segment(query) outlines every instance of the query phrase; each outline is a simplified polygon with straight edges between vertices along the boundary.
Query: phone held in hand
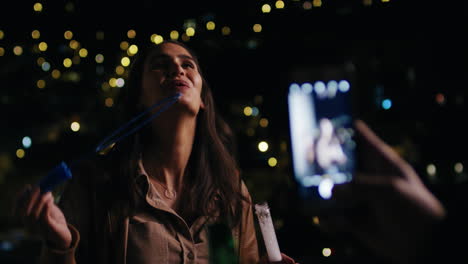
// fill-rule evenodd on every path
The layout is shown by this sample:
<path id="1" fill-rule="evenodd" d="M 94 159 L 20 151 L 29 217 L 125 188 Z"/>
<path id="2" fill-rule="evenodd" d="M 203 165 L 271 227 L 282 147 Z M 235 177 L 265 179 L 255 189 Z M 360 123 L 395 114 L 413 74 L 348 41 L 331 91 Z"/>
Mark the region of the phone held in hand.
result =
<path id="1" fill-rule="evenodd" d="M 291 83 L 288 92 L 288 104 L 290 135 L 293 170 L 300 196 L 303 200 L 307 211 L 316 211 L 332 205 L 332 190 L 335 185 L 350 182 L 353 178 L 353 174 L 355 166 L 355 154 L 356 144 L 354 138 L 353 119 L 351 103 L 351 86 L 347 80 L 333 81 L 321 81 L 298 83 Z"/>

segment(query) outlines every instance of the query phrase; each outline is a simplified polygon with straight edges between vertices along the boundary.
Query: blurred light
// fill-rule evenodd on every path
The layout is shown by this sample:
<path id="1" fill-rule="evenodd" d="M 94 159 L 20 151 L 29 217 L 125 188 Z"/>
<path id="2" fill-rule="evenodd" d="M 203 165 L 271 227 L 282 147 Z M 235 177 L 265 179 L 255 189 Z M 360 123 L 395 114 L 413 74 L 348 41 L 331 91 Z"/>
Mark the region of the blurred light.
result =
<path id="1" fill-rule="evenodd" d="M 129 66 L 130 64 L 130 59 L 127 57 L 123 57 L 121 60 L 121 65 L 125 67 Z"/>
<path id="2" fill-rule="evenodd" d="M 224 28 L 223 26 L 221 30 L 222 34 L 223 35 L 229 35 L 231 34 L 231 30 L 230 27 L 226 26 L 224 26 Z"/>
<path id="3" fill-rule="evenodd" d="M 45 71 L 49 71 L 51 66 L 50 67 L 50 63 L 46 62 L 44 62 L 41 66 L 42 70 Z"/>
<path id="4" fill-rule="evenodd" d="M 0 242 L 0 251 L 12 251 L 14 248 L 14 244 L 12 242 L 5 240 L 1 241 Z"/>
<path id="5" fill-rule="evenodd" d="M 38 66 L 42 66 L 43 63 L 47 61 L 42 57 L 39 57 L 36 61 L 36 62 Z"/>
<path id="6" fill-rule="evenodd" d="M 65 11 L 69 12 L 70 13 L 74 11 L 75 7 L 73 2 L 70 1 L 66 3 L 65 7 Z"/>
<path id="7" fill-rule="evenodd" d="M 64 67 L 68 68 L 72 66 L 72 60 L 69 58 L 67 58 L 63 60 L 63 63 Z"/>
<path id="8" fill-rule="evenodd" d="M 312 9 L 312 3 L 309 1 L 304 1 L 303 4 L 303 8 L 304 10 L 308 10 Z"/>
<path id="9" fill-rule="evenodd" d="M 69 43 L 69 47 L 72 49 L 77 50 L 75 49 L 79 48 L 80 44 L 79 42 L 75 40 L 71 40 Z"/>
<path id="10" fill-rule="evenodd" d="M 338 89 L 338 84 L 335 80 L 331 80 L 327 83 L 328 97 L 330 98 L 334 98 Z"/>
<path id="11" fill-rule="evenodd" d="M 20 148 L 21 149 L 17 149 L 16 154 L 17 157 L 21 159 L 22 157 L 23 159 L 25 155 L 25 151 L 24 150 Z"/>
<path id="12" fill-rule="evenodd" d="M 78 53 L 80 57 L 84 58 L 87 57 L 88 53 L 88 50 L 84 48 L 81 48 Z"/>
<path id="13" fill-rule="evenodd" d="M 112 98 L 109 97 L 105 99 L 105 106 L 108 107 L 112 107 L 114 103 L 114 102 L 113 98 Z"/>
<path id="14" fill-rule="evenodd" d="M 127 53 L 130 57 L 131 56 L 135 55 L 138 51 L 138 46 L 134 44 L 132 45 L 128 48 Z"/>
<path id="15" fill-rule="evenodd" d="M 390 0 L 381 0 L 381 2 L 385 3 L 386 2 L 390 2 Z"/>
<path id="16" fill-rule="evenodd" d="M 181 37 L 182 41 L 186 42 L 190 40 L 190 37 L 185 33 L 183 33 Z"/>
<path id="17" fill-rule="evenodd" d="M 124 86 L 125 84 L 125 82 L 123 78 L 120 78 L 116 79 L 116 86 L 120 88 Z"/>
<path id="18" fill-rule="evenodd" d="M 120 65 L 118 66 L 117 66 L 115 70 L 116 74 L 120 75 L 124 74 L 125 70 L 126 69 L 122 66 Z"/>
<path id="19" fill-rule="evenodd" d="M 117 85 L 117 79 L 115 78 L 111 78 L 110 77 L 109 82 L 110 87 L 116 87 Z"/>
<path id="20" fill-rule="evenodd" d="M 130 39 L 132 39 L 136 37 L 136 31 L 132 29 L 130 30 L 128 30 L 127 33 L 127 37 Z"/>
<path id="21" fill-rule="evenodd" d="M 208 21 L 206 24 L 207 31 L 208 30 L 214 30 L 215 28 L 215 23 L 212 21 Z"/>
<path id="22" fill-rule="evenodd" d="M 68 30 L 64 32 L 64 38 L 68 40 L 71 40 L 73 37 L 73 33 L 69 30 Z"/>
<path id="23" fill-rule="evenodd" d="M 31 146 L 32 142 L 31 138 L 29 136 L 25 136 L 24 138 L 23 136 L 22 143 L 24 148 L 29 148 Z"/>
<path id="24" fill-rule="evenodd" d="M 314 216 L 312 219 L 312 220 L 315 225 L 319 225 L 320 224 L 320 220 L 318 216 Z"/>
<path id="25" fill-rule="evenodd" d="M 127 50 L 129 46 L 129 43 L 126 41 L 122 41 L 120 44 L 120 49 L 123 50 Z"/>
<path id="26" fill-rule="evenodd" d="M 346 80 L 340 80 L 338 84 L 338 88 L 341 92 L 345 93 L 349 91 L 350 89 L 350 83 Z"/>
<path id="27" fill-rule="evenodd" d="M 275 7 L 278 9 L 282 9 L 286 6 L 285 5 L 284 1 L 280 0 L 277 0 L 275 3 Z"/>
<path id="28" fill-rule="evenodd" d="M 190 37 L 195 35 L 195 29 L 192 27 L 188 27 L 185 32 L 186 32 L 187 36 L 188 36 Z"/>
<path id="29" fill-rule="evenodd" d="M 322 81 L 316 81 L 314 84 L 314 89 L 317 94 L 321 96 L 324 96 L 326 92 L 326 86 L 324 82 Z"/>
<path id="30" fill-rule="evenodd" d="M 313 6 L 316 7 L 321 7 L 322 5 L 322 1 L 320 0 L 313 0 Z"/>
<path id="31" fill-rule="evenodd" d="M 464 168 L 463 169 L 463 164 L 461 162 L 457 162 L 454 166 L 454 171 L 457 173 L 462 173 Z"/>
<path id="32" fill-rule="evenodd" d="M 327 199 L 331 198 L 332 192 L 333 187 L 334 185 L 333 181 L 329 178 L 325 178 L 321 180 L 318 187 L 318 191 L 321 197 L 325 199 Z"/>
<path id="33" fill-rule="evenodd" d="M 95 57 L 95 61 L 98 63 L 103 63 L 104 59 L 104 56 L 101 54 L 97 54 Z"/>
<path id="34" fill-rule="evenodd" d="M 251 116 L 252 114 L 252 108 L 250 106 L 246 106 L 245 108 L 244 106 L 243 112 L 245 116 Z"/>
<path id="35" fill-rule="evenodd" d="M 252 110 L 251 115 L 253 116 L 257 116 L 259 113 L 259 109 L 257 107 L 253 107 L 251 108 Z"/>
<path id="36" fill-rule="evenodd" d="M 392 103 L 391 99 L 384 99 L 383 101 L 382 99 L 381 107 L 386 110 L 390 109 L 392 107 Z"/>
<path id="37" fill-rule="evenodd" d="M 271 11 L 271 6 L 268 4 L 263 4 L 261 9 L 263 13 L 270 13 Z"/>
<path id="38" fill-rule="evenodd" d="M 436 102 L 440 105 L 441 105 L 445 104 L 446 100 L 445 95 L 441 93 L 437 93 L 435 97 Z"/>
<path id="39" fill-rule="evenodd" d="M 177 40 L 179 37 L 179 32 L 175 30 L 172 30 L 170 33 L 170 38 L 173 40 Z"/>
<path id="40" fill-rule="evenodd" d="M 258 147 L 259 151 L 264 152 L 266 152 L 268 150 L 269 146 L 267 142 L 266 141 L 262 141 L 258 143 Z"/>
<path id="41" fill-rule="evenodd" d="M 163 38 L 161 35 L 156 34 L 152 34 L 150 38 L 152 43 L 158 44 L 162 43 L 164 39 Z"/>
<path id="42" fill-rule="evenodd" d="M 0 40 L 4 38 L 5 35 L 3 30 L 0 30 Z"/>
<path id="43" fill-rule="evenodd" d="M 47 50 L 48 46 L 46 42 L 40 42 L 38 46 L 39 50 L 43 52 Z"/>
<path id="44" fill-rule="evenodd" d="M 41 80 L 43 79 L 39 80 L 36 82 L 36 86 L 40 89 L 41 89 L 45 88 L 46 84 L 45 80 Z"/>
<path id="45" fill-rule="evenodd" d="M 252 28 L 254 32 L 258 33 L 262 31 L 262 27 L 261 24 L 254 24 Z"/>
<path id="46" fill-rule="evenodd" d="M 269 123 L 268 119 L 266 118 L 261 118 L 259 122 L 259 125 L 262 127 L 267 127 Z"/>
<path id="47" fill-rule="evenodd" d="M 332 252 L 330 248 L 323 248 L 322 250 L 322 254 L 324 257 L 328 257 L 331 256 Z"/>
<path id="48" fill-rule="evenodd" d="M 436 174 L 437 170 L 435 165 L 433 164 L 428 164 L 426 168 L 426 171 L 428 175 L 432 176 Z"/>
<path id="49" fill-rule="evenodd" d="M 277 164 L 278 163 L 276 158 L 274 157 L 270 157 L 268 160 L 268 165 L 271 167 L 275 167 Z"/>
<path id="50" fill-rule="evenodd" d="M 41 12 L 43 9 L 43 7 L 41 3 L 35 3 L 33 6 L 33 10 L 36 12 Z"/>
<path id="51" fill-rule="evenodd" d="M 371 6 L 372 4 L 372 0 L 363 0 L 363 5 L 367 6 Z"/>
<path id="52" fill-rule="evenodd" d="M 307 82 L 305 84 L 304 82 L 301 86 L 302 91 L 306 93 L 311 93 L 313 90 L 313 85 L 311 83 Z"/>
<path id="53" fill-rule="evenodd" d="M 31 34 L 32 38 L 35 39 L 39 39 L 40 37 L 40 31 L 38 30 L 33 30 Z"/>
<path id="54" fill-rule="evenodd" d="M 23 48 L 20 46 L 15 46 L 13 49 L 13 53 L 18 56 L 22 55 L 23 51 Z"/>
<path id="55" fill-rule="evenodd" d="M 301 87 L 296 83 L 291 83 L 289 89 L 291 90 L 289 91 L 296 92 L 297 92 L 301 90 Z"/>
<path id="56" fill-rule="evenodd" d="M 101 89 L 105 92 L 109 91 L 110 90 L 110 86 L 108 82 L 103 82 L 101 85 Z"/>
<path id="57" fill-rule="evenodd" d="M 105 36 L 104 32 L 102 31 L 97 31 L 96 34 L 96 39 L 99 40 L 103 40 Z"/>
<path id="58" fill-rule="evenodd" d="M 75 121 L 71 123 L 70 127 L 72 131 L 76 132 L 80 130 L 80 124 L 77 122 Z"/>
<path id="59" fill-rule="evenodd" d="M 2 47 L 0 47 L 0 56 L 4 56 L 5 52 L 5 49 Z"/>
<path id="60" fill-rule="evenodd" d="M 51 76 L 55 79 L 56 79 L 60 78 L 61 74 L 61 72 L 59 70 L 55 69 L 54 69 L 51 74 L 53 75 Z"/>

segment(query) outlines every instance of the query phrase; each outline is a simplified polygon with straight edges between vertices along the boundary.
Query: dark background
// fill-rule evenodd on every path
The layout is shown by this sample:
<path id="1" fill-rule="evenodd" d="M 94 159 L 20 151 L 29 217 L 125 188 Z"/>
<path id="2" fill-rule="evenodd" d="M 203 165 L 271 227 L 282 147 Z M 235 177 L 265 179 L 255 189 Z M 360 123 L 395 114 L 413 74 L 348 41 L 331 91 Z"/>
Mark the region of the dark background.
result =
<path id="1" fill-rule="evenodd" d="M 255 201 L 268 201 L 274 218 L 281 249 L 301 263 L 379 262 L 352 238 L 336 239 L 320 232 L 310 215 L 305 215 L 299 207 L 290 165 L 287 89 L 299 71 L 308 71 L 311 81 L 348 79 L 356 99 L 356 116 L 363 119 L 385 140 L 413 165 L 429 188 L 449 207 L 458 202 L 451 199 L 451 190 L 467 182 L 466 170 L 454 170 L 455 163 L 466 165 L 467 131 L 465 124 L 467 84 L 466 78 L 468 51 L 465 38 L 468 32 L 466 7 L 459 1 L 388 1 L 322 0 L 320 7 L 304 8 L 310 1 L 284 1 L 285 9 L 276 9 L 274 1 L 141 1 L 42 1 L 43 9 L 40 13 L 33 10 L 34 1 L 21 1 L 2 3 L 0 9 L 0 46 L 3 50 L 0 57 L 0 115 L 2 123 L 0 134 L 0 263 L 30 263 L 38 254 L 38 240 L 23 231 L 20 223 L 9 214 L 13 195 L 23 184 L 36 181 L 62 160 L 71 161 L 92 150 L 99 141 L 119 125 L 112 108 L 104 105 L 105 98 L 117 98 L 121 88 L 101 88 L 109 79 L 117 76 L 115 68 L 126 53 L 118 47 L 122 41 L 138 45 L 150 42 L 150 34 L 156 33 L 168 39 L 171 29 L 183 34 L 187 21 L 196 23 L 196 34 L 186 41 L 198 54 L 205 76 L 213 88 L 219 110 L 231 124 L 237 136 L 239 159 L 244 178 Z M 88 56 L 68 69 L 62 65 L 63 59 L 77 56 L 63 35 L 66 30 L 72 31 L 74 40 L 88 50 Z M 258 116 L 245 116 L 242 109 L 247 106 L 259 108 Z M 50 71 L 43 71 L 36 61 L 42 57 L 51 64 Z M 262 140 L 269 142 L 269 149 L 266 153 L 258 152 L 257 143 Z M 80 121 L 80 132 L 72 132 L 69 127 L 72 121 Z M 47 42 L 49 48 L 44 52 L 37 51 L 36 45 L 42 41 Z M 216 22 L 216 29 L 210 32 L 204 27 L 207 20 Z M 386 110 L 380 106 L 383 99 L 392 99 L 392 107 Z M 21 142 L 26 135 L 32 139 L 32 146 L 26 149 Z M 268 157 L 276 157 L 279 163 L 274 167 L 267 166 Z M 58 69 L 63 74 L 57 80 L 51 77 L 52 69 Z M 93 57 L 100 53 L 106 58 L 102 64 L 97 64 Z M 271 4 L 271 13 L 261 13 L 262 4 Z M 332 254 L 329 258 L 322 255 L 322 248 L 332 248 Z M 231 35 L 220 34 L 222 26 L 231 27 Z M 15 45 L 24 48 L 21 55 L 12 54 Z M 35 85 L 39 79 L 46 80 L 46 87 L 41 89 Z M 260 33 L 253 32 L 252 26 L 257 23 L 263 25 Z M 258 126 L 260 118 L 268 118 L 268 127 Z M 128 38 L 127 33 L 131 28 L 136 31 L 136 38 Z M 39 40 L 31 37 L 32 30 L 40 30 Z M 25 150 L 25 157 L 17 157 L 17 149 Z M 429 173 L 430 164 L 436 167 L 436 173 Z M 105 36 L 97 40 L 97 31 Z M 74 81 L 68 76 L 79 76 Z"/>

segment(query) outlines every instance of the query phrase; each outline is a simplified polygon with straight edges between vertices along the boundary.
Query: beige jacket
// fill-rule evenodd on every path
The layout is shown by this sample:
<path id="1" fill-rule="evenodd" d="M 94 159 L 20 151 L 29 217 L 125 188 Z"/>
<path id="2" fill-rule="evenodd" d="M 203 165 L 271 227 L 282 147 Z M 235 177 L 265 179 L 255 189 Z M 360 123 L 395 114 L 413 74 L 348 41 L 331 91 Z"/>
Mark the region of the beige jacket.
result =
<path id="1" fill-rule="evenodd" d="M 55 264 L 53 263 L 69 264 L 98 263 L 127 264 L 127 245 L 129 230 L 129 217 L 122 214 L 121 208 L 110 208 L 109 204 L 110 192 L 108 184 L 99 181 L 100 177 L 104 172 L 94 164 L 80 167 L 79 171 L 73 171 L 73 177 L 66 185 L 63 193 L 60 197 L 59 206 L 62 210 L 66 218 L 73 236 L 72 247 L 67 250 L 56 250 L 44 245 L 41 252 L 40 263 Z M 251 203 L 244 203 L 241 225 L 232 230 L 233 237 L 238 255 L 239 263 L 244 264 L 259 263 L 259 254 L 250 196 L 246 187 L 242 182 L 242 189 L 249 199 Z"/>

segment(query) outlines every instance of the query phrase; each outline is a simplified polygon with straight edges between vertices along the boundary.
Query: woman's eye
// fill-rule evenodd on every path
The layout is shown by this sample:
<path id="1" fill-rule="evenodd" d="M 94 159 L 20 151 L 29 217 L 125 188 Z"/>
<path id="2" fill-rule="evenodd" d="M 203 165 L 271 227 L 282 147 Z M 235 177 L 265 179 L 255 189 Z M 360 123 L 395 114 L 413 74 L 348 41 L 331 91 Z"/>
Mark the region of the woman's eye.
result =
<path id="1" fill-rule="evenodd" d="M 191 68 L 195 68 L 194 64 L 192 63 L 183 63 L 182 66 L 186 68 L 187 67 Z"/>

